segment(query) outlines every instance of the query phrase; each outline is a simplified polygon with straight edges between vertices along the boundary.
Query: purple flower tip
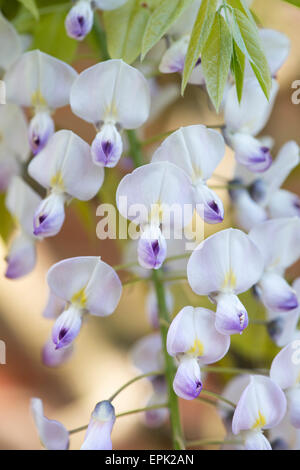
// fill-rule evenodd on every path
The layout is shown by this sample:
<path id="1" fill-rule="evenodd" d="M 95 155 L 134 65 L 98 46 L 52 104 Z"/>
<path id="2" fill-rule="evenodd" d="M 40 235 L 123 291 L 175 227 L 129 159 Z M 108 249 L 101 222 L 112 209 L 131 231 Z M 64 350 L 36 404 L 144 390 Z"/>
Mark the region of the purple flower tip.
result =
<path id="1" fill-rule="evenodd" d="M 138 259 L 141 266 L 147 269 L 159 269 L 163 263 L 166 257 L 167 252 L 167 248 L 166 241 L 161 232 L 159 228 L 149 226 L 143 233 L 139 241 L 138 246 Z"/>
<path id="2" fill-rule="evenodd" d="M 118 162 L 122 154 L 123 149 L 123 145 L 121 137 L 118 131 L 114 125 L 110 124 L 105 124 L 100 131 L 96 136 L 92 144 L 91 150 L 94 163 L 100 166 L 107 167 L 114 167 Z"/>
<path id="3" fill-rule="evenodd" d="M 68 36 L 74 39 L 79 40 L 83 40 L 87 34 L 91 31 L 93 24 L 94 15 L 90 3 L 83 0 L 81 0 L 71 9 L 67 16 L 65 21 L 65 25 Z"/>

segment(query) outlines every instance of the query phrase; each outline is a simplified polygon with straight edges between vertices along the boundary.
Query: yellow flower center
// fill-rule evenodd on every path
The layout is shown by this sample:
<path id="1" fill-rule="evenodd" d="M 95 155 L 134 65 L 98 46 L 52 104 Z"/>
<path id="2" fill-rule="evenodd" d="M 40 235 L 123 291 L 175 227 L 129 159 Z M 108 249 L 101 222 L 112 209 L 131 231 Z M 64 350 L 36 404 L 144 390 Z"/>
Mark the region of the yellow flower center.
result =
<path id="1" fill-rule="evenodd" d="M 82 288 L 72 296 L 71 302 L 81 308 L 85 308 L 87 300 L 85 292 L 85 288 Z"/>
<path id="2" fill-rule="evenodd" d="M 259 411 L 258 413 L 258 417 L 255 422 L 253 426 L 252 427 L 253 430 L 258 429 L 260 429 L 264 427 L 266 423 L 266 419 L 264 415 Z"/>
<path id="3" fill-rule="evenodd" d="M 188 354 L 199 357 L 203 355 L 204 351 L 204 347 L 202 343 L 199 339 L 195 339 L 193 346 L 189 349 Z"/>
<path id="4" fill-rule="evenodd" d="M 52 177 L 50 182 L 51 186 L 61 190 L 63 191 L 64 189 L 64 185 L 63 178 L 61 172 L 58 172 Z"/>
<path id="5" fill-rule="evenodd" d="M 226 274 L 223 282 L 222 289 L 227 289 L 234 290 L 236 286 L 236 277 L 233 271 L 230 269 Z"/>

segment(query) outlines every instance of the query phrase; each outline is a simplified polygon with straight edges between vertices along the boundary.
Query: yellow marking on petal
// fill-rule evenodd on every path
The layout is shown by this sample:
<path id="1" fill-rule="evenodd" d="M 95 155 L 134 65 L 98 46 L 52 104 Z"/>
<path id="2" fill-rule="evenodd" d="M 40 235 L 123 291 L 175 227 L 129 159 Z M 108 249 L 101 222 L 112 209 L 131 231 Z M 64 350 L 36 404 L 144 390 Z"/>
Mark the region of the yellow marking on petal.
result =
<path id="1" fill-rule="evenodd" d="M 61 190 L 64 190 L 64 185 L 63 178 L 61 172 L 57 172 L 54 176 L 53 175 L 50 182 L 51 186 Z"/>
<path id="2" fill-rule="evenodd" d="M 231 289 L 231 290 L 235 289 L 237 280 L 236 281 L 236 277 L 233 271 L 230 269 L 231 270 L 226 273 L 222 287 L 222 289 Z"/>
<path id="3" fill-rule="evenodd" d="M 162 205 L 160 201 L 155 202 L 157 203 L 151 204 L 150 221 L 160 223 L 162 219 L 163 215 L 163 210 Z"/>
<path id="4" fill-rule="evenodd" d="M 255 422 L 253 426 L 252 427 L 253 430 L 258 429 L 259 429 L 263 428 L 266 424 L 266 419 L 264 415 L 259 411 L 258 413 L 258 417 Z"/>
<path id="5" fill-rule="evenodd" d="M 187 353 L 198 357 L 203 355 L 204 351 L 204 347 L 202 342 L 198 339 L 197 338 L 194 342 L 193 346 L 189 349 Z"/>
<path id="6" fill-rule="evenodd" d="M 85 290 L 85 288 L 82 288 L 76 293 L 72 296 L 71 301 L 74 304 L 81 308 L 85 308 L 87 300 Z"/>
<path id="7" fill-rule="evenodd" d="M 32 107 L 36 108 L 41 107 L 47 107 L 47 103 L 40 90 L 36 90 L 32 95 L 31 99 Z"/>
<path id="8" fill-rule="evenodd" d="M 105 116 L 104 121 L 108 121 L 117 122 L 118 118 L 118 114 L 117 107 L 115 101 L 113 101 L 106 107 L 105 112 Z"/>

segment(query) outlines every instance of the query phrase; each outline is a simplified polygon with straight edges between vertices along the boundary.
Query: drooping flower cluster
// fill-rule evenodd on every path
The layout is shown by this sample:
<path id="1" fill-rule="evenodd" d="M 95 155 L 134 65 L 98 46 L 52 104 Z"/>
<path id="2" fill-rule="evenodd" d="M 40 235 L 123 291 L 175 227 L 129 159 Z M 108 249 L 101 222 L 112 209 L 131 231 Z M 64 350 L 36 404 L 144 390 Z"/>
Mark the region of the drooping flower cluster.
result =
<path id="1" fill-rule="evenodd" d="M 228 384 L 223 393 L 227 405 L 219 408 L 233 447 L 251 450 L 293 447 L 287 436 L 294 431 L 300 443 L 300 358 L 299 351 L 300 281 L 288 282 L 285 271 L 300 258 L 300 201 L 298 196 L 280 187 L 299 162 L 299 146 L 295 141 L 286 142 L 276 158 L 272 158 L 273 139 L 259 136 L 271 114 L 279 88 L 276 77 L 289 52 L 289 41 L 284 34 L 261 28 L 260 33 L 272 77 L 272 85 L 268 101 L 249 66 L 246 62 L 243 96 L 239 102 L 233 77 L 229 76 L 222 107 L 225 123 L 220 132 L 200 124 L 189 125 L 175 130 L 156 148 L 150 160 L 135 168 L 122 166 L 121 171 L 128 170 L 117 187 L 116 202 L 120 214 L 129 221 L 129 232 L 136 241 L 127 247 L 128 267 L 138 277 L 153 283 L 148 290 L 146 306 L 150 326 L 156 331 L 138 341 L 131 352 L 132 363 L 150 383 L 152 391 L 145 408 L 145 423 L 151 427 L 161 426 L 169 417 L 170 395 L 193 401 L 205 392 L 203 373 L 208 366 L 222 360 L 230 350 L 231 335 L 241 335 L 252 322 L 252 311 L 237 297 L 250 290 L 266 310 L 268 332 L 276 344 L 283 348 L 274 359 L 269 371 L 239 376 Z M 126 132 L 141 128 L 152 115 L 150 85 L 158 86 L 156 81 L 146 79 L 143 72 L 119 59 L 100 62 L 78 74 L 71 66 L 39 50 L 24 52 L 20 36 L 0 12 L 0 38 L 5 37 L 8 46 L 0 51 L 0 73 L 6 84 L 7 105 L 0 107 L 0 192 L 6 192 L 5 205 L 18 224 L 18 232 L 11 242 L 7 257 L 6 278 L 15 279 L 30 273 L 36 264 L 36 241 L 59 234 L 65 219 L 65 207 L 73 198 L 87 202 L 97 195 L 104 181 L 104 168 L 116 168 L 127 144 Z M 122 283 L 115 269 L 96 256 L 80 256 L 59 261 L 48 270 L 49 298 L 43 316 L 55 322 L 42 352 L 43 363 L 50 367 L 60 366 L 73 355 L 74 343 L 88 314 L 100 317 L 111 315 L 117 308 L 122 294 Z M 226 227 L 201 241 L 188 257 L 185 246 L 188 229 L 197 217 L 214 226 L 224 221 L 229 210 L 209 182 L 225 155 L 226 145 L 233 151 L 235 164 L 233 180 L 226 184 L 239 229 Z M 197 0 L 173 26 L 164 39 L 168 47 L 156 60 L 160 73 L 183 73 L 193 21 L 201 2 Z M 111 433 L 117 416 L 112 402 L 116 394 L 112 398 L 100 401 L 93 410 L 81 450 L 112 450 Z M 95 10 L 113 10 L 125 4 L 127 0 L 77 0 L 65 19 L 67 35 L 82 41 L 93 27 Z M 42 445 L 48 449 L 68 450 L 70 434 L 62 424 L 44 417 L 42 400 L 33 397 L 31 407 Z M 55 130 L 53 111 L 69 104 L 72 112 L 95 128 L 95 137 L 90 145 L 70 130 Z M 207 297 L 212 304 L 212 310 L 200 306 L 201 299 L 182 305 L 177 314 L 173 283 L 186 280 L 195 295 Z M 199 56 L 189 81 L 191 85 L 206 85 Z M 26 172 L 40 187 L 41 197 L 29 184 Z M 22 107 L 31 110 L 33 115 L 28 126 Z M 33 157 L 27 167 L 31 147 Z M 196 235 L 192 239 L 195 246 L 199 240 Z"/>

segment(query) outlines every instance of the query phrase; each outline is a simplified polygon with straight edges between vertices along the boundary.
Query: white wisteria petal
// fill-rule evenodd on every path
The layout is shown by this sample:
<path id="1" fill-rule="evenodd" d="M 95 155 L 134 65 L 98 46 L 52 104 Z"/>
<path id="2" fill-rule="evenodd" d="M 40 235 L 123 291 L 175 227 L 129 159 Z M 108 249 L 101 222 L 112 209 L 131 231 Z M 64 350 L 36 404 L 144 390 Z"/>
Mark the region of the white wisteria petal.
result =
<path id="1" fill-rule="evenodd" d="M 281 148 L 276 158 L 270 168 L 262 176 L 263 180 L 266 185 L 267 193 L 266 200 L 272 199 L 273 195 L 282 185 L 292 170 L 299 164 L 300 160 L 300 155 L 299 148 L 298 144 L 294 141 L 289 141 Z"/>
<path id="2" fill-rule="evenodd" d="M 224 335 L 241 334 L 248 325 L 248 314 L 244 306 L 236 295 L 230 294 L 224 293 L 226 294 L 219 294 L 216 299 L 217 303 L 216 318 L 215 324 L 216 330 L 220 333 Z"/>
<path id="3" fill-rule="evenodd" d="M 103 183 L 104 177 L 104 169 L 94 164 L 91 158 L 89 145 L 82 139 L 71 131 L 67 130 L 62 130 L 55 133 L 46 146 L 30 163 L 28 169 L 29 175 L 46 188 L 55 188 L 60 191 L 81 200 L 88 200 L 95 196 Z"/>
<path id="4" fill-rule="evenodd" d="M 67 450 L 69 446 L 69 434 L 66 428 L 59 422 L 54 420 L 50 420 L 44 416 L 43 406 L 42 401 L 38 398 L 31 398 L 31 409 L 41 442 L 46 449 L 51 450 Z"/>
<path id="5" fill-rule="evenodd" d="M 189 283 L 194 292 L 200 295 L 208 295 L 219 291 L 239 294 L 249 289 L 260 279 L 263 269 L 263 260 L 257 247 L 245 233 L 236 229 L 226 229 L 213 235 L 200 244 L 192 254 L 187 265 L 187 273 Z M 245 260 L 247 260 L 247 270 L 245 270 Z"/>
<path id="6" fill-rule="evenodd" d="M 262 41 L 262 45 L 267 59 L 272 77 L 275 77 L 278 71 L 284 63 L 288 56 L 290 51 L 291 45 L 289 38 L 284 34 L 278 31 L 271 29 L 266 29 L 264 28 L 259 30 L 259 34 Z"/>
<path id="7" fill-rule="evenodd" d="M 180 397 L 186 400 L 192 400 L 198 397 L 202 389 L 201 373 L 199 364 L 196 359 L 192 357 L 184 356 L 181 360 L 176 373 L 173 383 L 173 388 L 176 394 Z"/>
<path id="8" fill-rule="evenodd" d="M 4 70 L 9 69 L 12 65 L 22 53 L 22 48 L 21 41 L 20 37 L 17 32 L 13 26 L 3 15 L 0 10 L 0 44 L 5 45 L 5 47 L 2 46 L 0 52 L 0 68 Z"/>
<path id="9" fill-rule="evenodd" d="M 268 205 L 268 211 L 271 218 L 294 217 L 300 217 L 300 197 L 297 195 L 289 191 L 281 189 L 275 192 L 272 196 Z"/>
<path id="10" fill-rule="evenodd" d="M 35 242 L 33 238 L 21 232 L 21 234 L 17 235 L 13 240 L 9 248 L 8 254 L 6 255 L 7 268 L 5 273 L 5 277 L 11 279 L 17 279 L 26 275 L 31 272 L 34 268 L 36 263 L 36 253 Z"/>
<path id="11" fill-rule="evenodd" d="M 128 65 L 121 60 L 117 59 L 100 63 L 87 69 L 81 73 L 74 83 L 71 90 L 70 102 L 73 112 L 86 121 L 98 125 L 103 122 L 117 123 L 126 129 L 134 129 L 143 125 L 149 116 L 150 108 L 150 92 L 148 83 L 140 71 Z"/>
<path id="12" fill-rule="evenodd" d="M 182 354 L 186 354 L 196 357 L 200 364 L 209 364 L 219 361 L 227 352 L 230 345 L 230 338 L 225 336 L 217 331 L 215 327 L 215 313 L 205 308 L 184 307 L 177 315 L 169 327 L 167 339 L 167 349 L 169 354 L 173 356 L 178 356 Z"/>
<path id="13" fill-rule="evenodd" d="M 168 161 L 178 166 L 184 170 L 195 184 L 200 180 L 206 180 L 210 178 L 214 171 L 225 155 L 225 143 L 221 134 L 214 130 L 202 125 L 191 125 L 179 129 L 169 136 L 164 141 L 156 151 L 153 156 L 152 161 Z"/>
<path id="14" fill-rule="evenodd" d="M 249 430 L 258 431 L 262 429 L 269 429 L 276 426 L 281 421 L 285 414 L 286 410 L 286 398 L 279 386 L 268 377 L 256 375 L 251 377 L 250 382 L 243 392 L 236 407 L 232 424 L 232 430 L 234 434 L 238 434 L 244 430 Z"/>
<path id="15" fill-rule="evenodd" d="M 239 227 L 243 229 L 248 232 L 254 225 L 258 224 L 267 220 L 267 214 L 265 210 L 250 197 L 249 193 L 245 190 L 238 190 L 232 196 L 234 204 L 234 209 L 235 217 Z"/>
<path id="16" fill-rule="evenodd" d="M 297 308 L 299 304 L 296 293 L 293 289 L 282 276 L 272 272 L 266 272 L 262 277 L 259 283 L 258 288 L 258 292 L 261 300 L 266 307 L 268 309 L 274 312 L 288 312 L 293 310 Z"/>
<path id="17" fill-rule="evenodd" d="M 101 261 L 99 257 L 91 256 L 89 257 L 79 257 L 62 260 L 51 267 L 47 275 L 47 281 L 52 293 L 61 299 L 67 301 L 71 301 L 73 296 L 84 289 L 90 280 L 95 269 L 99 261 Z"/>
<path id="18" fill-rule="evenodd" d="M 150 372 L 163 370 L 164 365 L 164 361 L 162 351 L 162 342 L 160 333 L 153 333 L 144 337 L 137 341 L 132 349 L 131 354 L 131 359 L 135 367 L 141 371 L 144 374 L 150 373 Z"/>
<path id="19" fill-rule="evenodd" d="M 289 413 L 291 423 L 295 428 L 300 429 L 300 386 L 298 383 L 298 386 L 288 391 L 287 394 Z"/>
<path id="20" fill-rule="evenodd" d="M 59 108 L 69 104 L 70 89 L 78 73 L 72 67 L 56 58 L 38 50 L 34 50 L 25 53 L 16 61 L 6 74 L 4 79 L 6 84 L 7 101 L 26 107 L 47 107 L 53 109 Z M 22 86 L 20 86 L 20 77 L 22 77 Z"/>
<path id="21" fill-rule="evenodd" d="M 21 227 L 23 232 L 32 237 L 33 237 L 32 230 L 32 222 L 35 212 L 41 201 L 40 196 L 26 183 L 20 177 L 16 176 L 12 180 L 7 191 L 5 203 L 8 210 L 17 220 Z"/>
<path id="22" fill-rule="evenodd" d="M 174 205 L 180 210 L 181 216 L 181 220 L 177 221 L 182 227 L 191 221 L 193 210 L 193 194 L 189 178 L 180 168 L 169 162 L 157 162 L 145 165 L 136 169 L 130 174 L 126 175 L 121 181 L 117 190 L 116 198 L 118 209 L 122 216 L 130 220 L 134 220 L 138 224 L 146 224 L 157 218 L 163 217 L 164 213 L 164 207 L 167 209 Z M 185 205 L 189 205 L 191 209 L 186 218 L 182 215 Z M 176 219 L 176 212 L 174 216 Z"/>
<path id="23" fill-rule="evenodd" d="M 270 443 L 263 433 L 259 431 L 251 431 L 246 433 L 245 437 L 244 446 L 245 450 L 251 451 L 252 450 L 259 450 L 263 451 L 272 450 L 271 444 Z"/>
<path id="24" fill-rule="evenodd" d="M 50 367 L 57 367 L 63 364 L 68 361 L 73 354 L 74 350 L 73 344 L 71 344 L 65 348 L 57 349 L 51 337 L 45 344 L 42 350 L 42 361 L 45 366 Z"/>
<path id="25" fill-rule="evenodd" d="M 280 274 L 288 267 L 297 261 L 300 255 L 300 245 L 299 241 L 300 231 L 300 222 L 299 218 L 283 218 L 279 219 L 269 220 L 252 228 L 249 234 L 250 239 L 257 245 L 264 259 L 265 267 L 277 272 Z"/>
<path id="26" fill-rule="evenodd" d="M 177 72 L 182 73 L 184 69 L 185 59 L 188 47 L 190 36 L 184 36 L 177 41 L 172 44 L 166 51 L 163 56 L 159 65 L 159 71 L 166 74 L 173 73 Z"/>
<path id="27" fill-rule="evenodd" d="M 81 450 L 112 450 L 111 432 L 116 419 L 115 410 L 113 406 L 110 401 L 102 401 L 97 404 L 91 416 L 89 424 Z"/>
<path id="28" fill-rule="evenodd" d="M 214 191 L 209 188 L 206 184 L 198 183 L 195 189 L 195 204 L 197 213 L 202 217 L 206 223 L 213 224 L 221 223 L 224 219 L 224 208 L 223 203 L 221 199 Z"/>
<path id="29" fill-rule="evenodd" d="M 293 387 L 299 383 L 300 365 L 300 356 L 299 352 L 300 346 L 300 340 L 294 340 L 283 348 L 275 357 L 272 363 L 270 370 L 270 377 L 280 388 L 284 390 Z"/>
<path id="30" fill-rule="evenodd" d="M 279 86 L 275 80 L 273 80 L 269 100 L 265 96 L 257 80 L 254 78 L 245 81 L 242 99 L 240 103 L 239 103 L 236 91 L 235 85 L 229 90 L 226 96 L 224 112 L 225 112 L 225 121 L 227 130 L 234 133 L 237 132 L 244 133 L 249 135 L 256 136 L 265 127 L 270 115 L 278 92 Z"/>
<path id="31" fill-rule="evenodd" d="M 269 147 L 264 147 L 259 140 L 246 133 L 236 132 L 230 139 L 230 143 L 235 152 L 235 157 L 237 162 L 242 165 L 246 166 L 250 171 L 257 173 L 262 173 L 268 170 L 272 164 L 272 158 Z"/>
<path id="32" fill-rule="evenodd" d="M 8 156 L 12 159 L 16 157 L 17 161 L 24 162 L 28 159 L 30 152 L 27 133 L 27 123 L 26 118 L 22 110 L 19 106 L 12 104 L 7 104 L 4 106 L 0 106 L 0 162 L 2 157 Z"/>
<path id="33" fill-rule="evenodd" d="M 51 319 L 55 319 L 62 313 L 66 306 L 66 301 L 58 297 L 50 291 L 47 303 L 43 312 L 43 317 L 46 318 Z"/>
<path id="34" fill-rule="evenodd" d="M 291 311 L 282 313 L 268 311 L 268 315 L 270 319 L 268 326 L 268 332 L 271 338 L 275 343 L 279 347 L 284 347 L 296 337 L 297 326 L 299 319 L 300 314 L 299 309 L 296 309 Z"/>
<path id="35" fill-rule="evenodd" d="M 115 309 L 120 299 L 122 288 L 121 281 L 112 267 L 105 263 L 98 257 L 78 257 L 64 260 L 52 266 L 48 272 L 47 279 L 51 291 L 58 297 L 66 301 L 70 301 L 80 309 L 87 310 L 92 314 L 98 316 L 103 316 L 110 315 Z"/>

